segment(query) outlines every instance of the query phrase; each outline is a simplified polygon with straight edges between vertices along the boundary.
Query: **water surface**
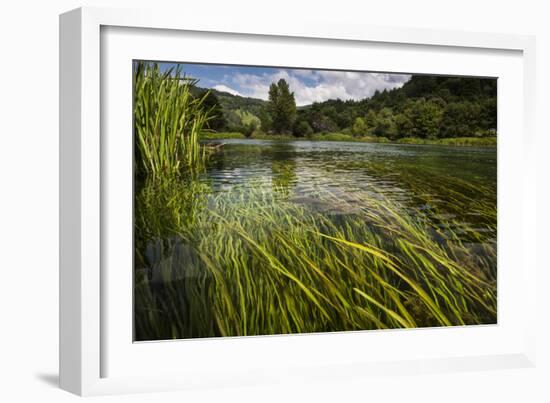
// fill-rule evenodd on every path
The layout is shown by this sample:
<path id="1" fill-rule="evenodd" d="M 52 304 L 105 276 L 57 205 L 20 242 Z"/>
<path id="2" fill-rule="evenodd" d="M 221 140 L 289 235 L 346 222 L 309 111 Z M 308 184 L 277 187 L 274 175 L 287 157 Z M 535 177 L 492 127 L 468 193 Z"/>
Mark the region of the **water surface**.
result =
<path id="1" fill-rule="evenodd" d="M 370 143 L 307 141 L 280 141 L 241 139 L 216 140 L 211 143 L 224 143 L 223 151 L 214 155 L 206 175 L 214 193 L 223 193 L 235 188 L 248 186 L 261 187 L 267 192 L 285 190 L 293 202 L 322 210 L 328 214 L 349 213 L 349 207 L 349 203 L 360 203 L 361 192 L 369 192 L 401 203 L 415 212 L 421 211 L 432 220 L 444 219 L 455 221 L 458 228 L 462 224 L 472 225 L 477 232 L 489 232 L 492 239 L 496 237 L 495 231 L 486 229 L 497 224 L 471 211 L 473 202 L 496 206 L 497 153 L 495 148 L 456 147 L 433 145 L 405 145 Z M 328 192 L 344 203 L 335 203 L 318 202 L 319 195 Z"/>

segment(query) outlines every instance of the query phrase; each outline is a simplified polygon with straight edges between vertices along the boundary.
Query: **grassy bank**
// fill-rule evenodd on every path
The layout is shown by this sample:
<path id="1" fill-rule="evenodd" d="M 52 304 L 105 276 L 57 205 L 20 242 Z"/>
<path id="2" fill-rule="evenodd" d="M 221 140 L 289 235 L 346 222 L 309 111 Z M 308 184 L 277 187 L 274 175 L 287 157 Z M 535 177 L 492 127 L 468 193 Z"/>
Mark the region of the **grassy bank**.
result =
<path id="1" fill-rule="evenodd" d="M 457 138 L 431 139 L 409 138 L 404 138 L 397 141 L 400 144 L 426 144 L 437 145 L 460 146 L 469 146 L 488 147 L 497 145 L 497 137 L 459 137 Z"/>
<path id="2" fill-rule="evenodd" d="M 306 140 L 315 141 L 333 141 L 356 142 L 379 143 L 413 144 L 424 145 L 468 146 L 488 147 L 497 145 L 497 137 L 464 137 L 437 139 L 426 139 L 410 137 L 403 138 L 396 140 L 391 140 L 385 137 L 370 136 L 358 137 L 342 133 L 319 133 L 303 138 L 290 135 L 273 135 L 257 133 L 248 138 L 252 139 L 275 140 L 292 141 L 302 141 Z M 203 133 L 200 138 L 209 140 L 220 139 L 243 139 L 247 138 L 242 133 L 234 132 L 220 132 L 218 133 Z"/>
<path id="3" fill-rule="evenodd" d="M 247 138 L 259 140 L 279 140 L 286 141 L 297 140 L 301 139 L 291 135 L 278 135 L 259 133 L 258 132 L 253 134 L 249 137 L 247 137 L 243 134 L 238 132 L 205 132 L 201 134 L 201 138 L 210 140 L 221 139 L 245 139 Z"/>

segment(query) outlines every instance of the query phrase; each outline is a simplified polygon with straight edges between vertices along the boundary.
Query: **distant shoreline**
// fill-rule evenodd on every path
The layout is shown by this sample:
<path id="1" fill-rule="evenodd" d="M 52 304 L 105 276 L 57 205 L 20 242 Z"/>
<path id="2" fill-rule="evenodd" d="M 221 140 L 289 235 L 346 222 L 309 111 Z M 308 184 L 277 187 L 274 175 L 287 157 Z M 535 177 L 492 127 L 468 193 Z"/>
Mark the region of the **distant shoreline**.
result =
<path id="1" fill-rule="evenodd" d="M 237 139 L 273 140 L 278 141 L 339 141 L 348 142 L 379 143 L 407 145 L 437 145 L 467 147 L 497 147 L 497 137 L 463 137 L 436 139 L 427 139 L 411 137 L 405 137 L 398 140 L 391 140 L 385 137 L 370 136 L 356 137 L 347 134 L 339 133 L 334 133 L 316 134 L 306 137 L 297 137 L 290 135 L 282 135 L 254 134 L 249 137 L 237 132 L 221 132 L 217 133 L 203 133 L 200 138 L 204 140 Z"/>

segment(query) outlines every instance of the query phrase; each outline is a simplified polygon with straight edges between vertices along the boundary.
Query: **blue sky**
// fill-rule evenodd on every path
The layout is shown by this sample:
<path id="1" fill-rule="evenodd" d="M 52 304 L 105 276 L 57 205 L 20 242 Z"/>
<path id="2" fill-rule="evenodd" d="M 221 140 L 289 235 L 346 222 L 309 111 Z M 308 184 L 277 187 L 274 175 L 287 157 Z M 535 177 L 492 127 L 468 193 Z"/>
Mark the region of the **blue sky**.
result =
<path id="1" fill-rule="evenodd" d="M 297 105 L 300 106 L 322 101 L 339 98 L 343 100 L 353 99 L 358 100 L 370 97 L 376 90 L 391 89 L 401 86 L 410 79 L 410 75 L 400 74 L 355 72 L 259 67 L 178 63 L 186 75 L 199 80 L 198 86 L 209 88 L 213 88 L 235 94 L 267 100 L 269 85 L 283 78 L 289 82 L 290 88 L 294 93 Z M 178 65 L 174 63 L 161 63 L 161 70 Z"/>

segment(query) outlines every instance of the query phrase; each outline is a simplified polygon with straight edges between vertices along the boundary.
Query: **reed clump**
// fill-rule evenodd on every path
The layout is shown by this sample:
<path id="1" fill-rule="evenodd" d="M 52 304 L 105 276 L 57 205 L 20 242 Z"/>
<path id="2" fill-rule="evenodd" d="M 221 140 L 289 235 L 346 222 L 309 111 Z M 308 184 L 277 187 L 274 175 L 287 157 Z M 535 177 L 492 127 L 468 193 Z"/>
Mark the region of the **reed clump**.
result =
<path id="1" fill-rule="evenodd" d="M 193 90 L 198 81 L 182 75 L 181 67 L 168 69 L 162 73 L 159 64 L 140 61 L 134 64 L 133 80 L 134 90 L 134 129 L 136 141 L 136 167 L 140 173 L 153 177 L 168 176 L 183 172 L 194 172 L 203 169 L 207 156 L 206 148 L 199 143 L 199 135 L 205 127 L 206 122 L 210 119 L 210 111 L 205 108 L 203 104 L 207 94 L 198 97 L 194 95 Z"/>

